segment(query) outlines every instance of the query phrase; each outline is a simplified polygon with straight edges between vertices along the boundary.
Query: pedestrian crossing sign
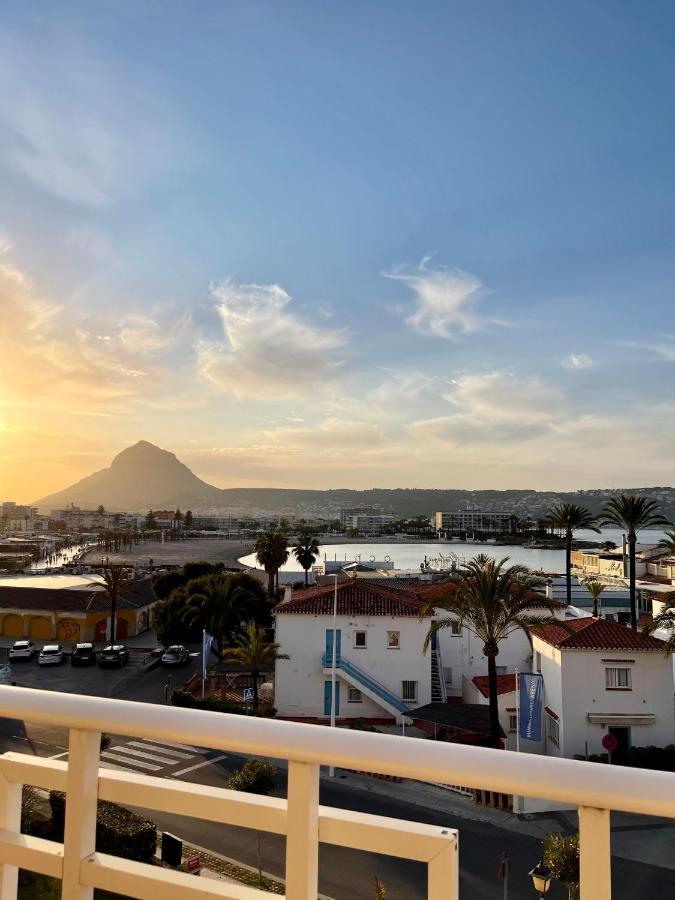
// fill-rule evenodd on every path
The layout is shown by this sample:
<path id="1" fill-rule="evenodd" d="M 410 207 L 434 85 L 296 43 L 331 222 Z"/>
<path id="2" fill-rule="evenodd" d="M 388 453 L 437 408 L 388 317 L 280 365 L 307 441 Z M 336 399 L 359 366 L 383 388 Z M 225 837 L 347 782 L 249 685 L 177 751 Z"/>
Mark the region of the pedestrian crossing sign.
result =
<path id="1" fill-rule="evenodd" d="M 254 695 L 253 688 L 244 688 L 244 702 L 249 702 L 253 701 Z"/>

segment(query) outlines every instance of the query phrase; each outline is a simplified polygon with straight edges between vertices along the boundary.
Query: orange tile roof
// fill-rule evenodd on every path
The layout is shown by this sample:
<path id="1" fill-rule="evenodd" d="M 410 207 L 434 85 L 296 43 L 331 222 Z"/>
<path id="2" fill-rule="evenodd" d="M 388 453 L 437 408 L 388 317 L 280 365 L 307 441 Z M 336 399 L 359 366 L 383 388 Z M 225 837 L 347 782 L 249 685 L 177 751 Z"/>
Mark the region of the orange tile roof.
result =
<path id="1" fill-rule="evenodd" d="M 633 631 L 628 627 L 606 619 L 589 617 L 578 619 L 567 620 L 570 631 L 556 625 L 546 625 L 530 627 L 530 633 L 553 646 L 562 649 L 657 651 L 664 652 L 666 643 L 652 636 Z"/>
<path id="2" fill-rule="evenodd" d="M 381 587 L 383 586 L 371 584 L 369 579 L 353 579 L 348 582 L 338 582 L 337 591 L 337 615 L 371 615 L 420 617 L 423 604 L 414 591 Z M 294 591 L 289 601 L 279 603 L 275 608 L 276 614 L 295 614 L 328 615 L 333 613 L 334 586 L 314 587 Z"/>
<path id="3" fill-rule="evenodd" d="M 516 678 L 515 674 L 499 674 L 497 677 L 497 694 L 500 695 L 516 691 Z M 488 676 L 474 676 L 472 680 L 481 693 L 485 698 L 489 697 L 489 680 Z"/>

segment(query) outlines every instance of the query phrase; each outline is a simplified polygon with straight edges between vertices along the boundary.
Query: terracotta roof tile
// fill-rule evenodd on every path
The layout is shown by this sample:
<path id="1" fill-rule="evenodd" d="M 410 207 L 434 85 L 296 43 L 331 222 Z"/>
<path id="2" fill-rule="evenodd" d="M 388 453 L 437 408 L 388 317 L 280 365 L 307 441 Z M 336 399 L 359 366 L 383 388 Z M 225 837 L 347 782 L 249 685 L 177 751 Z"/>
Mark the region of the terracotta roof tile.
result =
<path id="1" fill-rule="evenodd" d="M 508 693 L 515 692 L 516 688 L 516 678 L 515 674 L 499 674 L 497 677 L 497 694 L 500 695 Z M 489 697 L 489 681 L 488 676 L 474 676 L 472 680 L 473 682 L 484 697 Z"/>
<path id="2" fill-rule="evenodd" d="M 664 642 L 652 636 L 644 635 L 618 623 L 605 619 L 589 617 L 577 619 L 567 620 L 570 631 L 556 625 L 543 625 L 530 628 L 530 633 L 556 648 L 567 649 L 656 651 L 664 652 L 665 648 Z"/>
<path id="3" fill-rule="evenodd" d="M 389 588 L 371 584 L 369 579 L 354 579 L 346 583 L 338 582 L 337 592 L 338 596 L 337 609 L 338 615 L 370 615 L 419 617 L 423 604 L 413 591 Z M 334 586 L 314 587 L 294 591 L 291 600 L 278 604 L 275 608 L 276 614 L 295 614 L 328 615 L 333 613 Z"/>
<path id="4" fill-rule="evenodd" d="M 65 612 L 104 611 L 110 610 L 110 603 L 107 593 L 101 589 L 69 588 L 14 587 L 10 585 L 2 585 L 0 589 L 0 609 L 39 610 Z M 118 604 L 119 609 L 132 609 L 141 608 L 156 601 L 149 578 L 133 583 Z"/>

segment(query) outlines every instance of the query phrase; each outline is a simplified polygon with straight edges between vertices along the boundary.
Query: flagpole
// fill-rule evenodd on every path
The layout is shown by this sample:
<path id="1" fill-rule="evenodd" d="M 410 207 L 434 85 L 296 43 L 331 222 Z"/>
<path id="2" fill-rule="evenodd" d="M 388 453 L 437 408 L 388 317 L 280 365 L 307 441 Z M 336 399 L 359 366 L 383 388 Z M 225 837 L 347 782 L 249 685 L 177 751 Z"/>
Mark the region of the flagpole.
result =
<path id="1" fill-rule="evenodd" d="M 203 700 L 205 696 L 206 663 L 205 653 L 206 639 L 206 629 L 203 629 L 202 646 L 202 673 L 201 696 Z"/>
<path id="2" fill-rule="evenodd" d="M 517 721 L 516 736 L 516 752 L 520 752 L 520 697 L 519 680 L 520 674 L 518 669 L 515 669 L 516 687 L 516 717 Z"/>

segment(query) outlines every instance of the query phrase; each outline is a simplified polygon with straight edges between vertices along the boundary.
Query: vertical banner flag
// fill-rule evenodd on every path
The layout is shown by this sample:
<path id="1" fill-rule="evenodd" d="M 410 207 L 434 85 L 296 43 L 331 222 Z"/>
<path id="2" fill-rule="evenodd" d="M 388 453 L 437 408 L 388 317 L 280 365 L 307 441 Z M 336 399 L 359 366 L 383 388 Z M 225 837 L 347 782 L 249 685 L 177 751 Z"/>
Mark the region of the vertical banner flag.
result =
<path id="1" fill-rule="evenodd" d="M 541 741 L 542 699 L 543 680 L 541 674 L 529 673 L 520 673 L 520 694 L 519 698 L 520 718 L 520 738 L 528 740 Z"/>
<path id="2" fill-rule="evenodd" d="M 207 665 L 212 645 L 214 638 L 204 630 L 203 635 L 202 669 L 203 681 L 205 681 L 207 676 Z"/>

